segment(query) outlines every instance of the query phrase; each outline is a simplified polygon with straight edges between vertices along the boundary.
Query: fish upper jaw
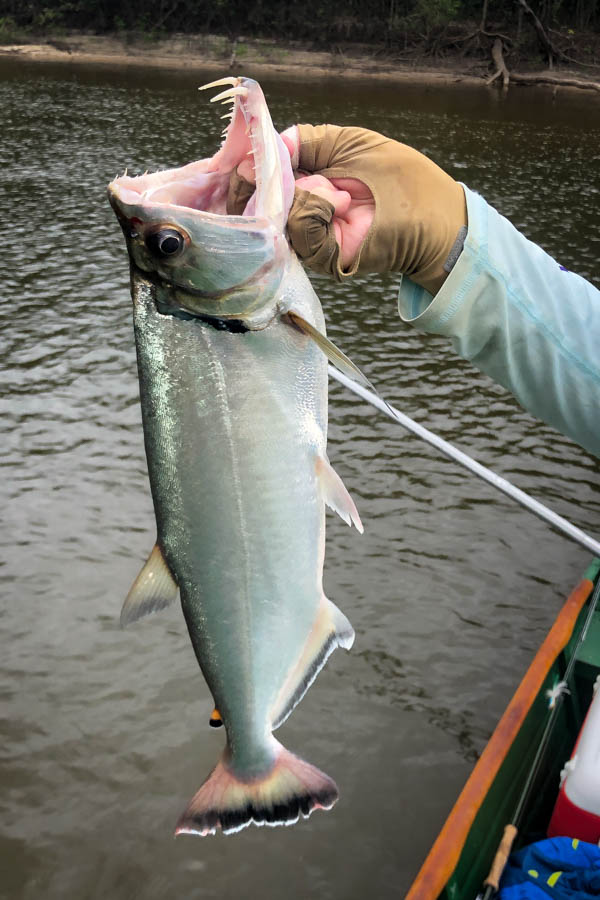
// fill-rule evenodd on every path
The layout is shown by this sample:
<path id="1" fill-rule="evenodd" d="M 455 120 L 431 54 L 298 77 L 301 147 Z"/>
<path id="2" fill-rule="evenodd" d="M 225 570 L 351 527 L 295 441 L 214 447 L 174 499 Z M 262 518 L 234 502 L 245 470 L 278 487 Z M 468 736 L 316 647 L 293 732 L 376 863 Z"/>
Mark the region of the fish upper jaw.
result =
<path id="1" fill-rule="evenodd" d="M 227 77 L 203 86 L 201 90 L 227 84 L 232 85 L 210 101 L 220 100 L 224 103 L 233 102 L 230 125 L 226 128 L 224 143 L 213 159 L 217 165 L 231 171 L 240 164 L 238 147 L 244 147 L 244 158 L 251 155 L 256 183 L 256 191 L 243 214 L 268 218 L 280 232 L 284 232 L 294 195 L 294 177 L 288 150 L 274 127 L 262 90 L 255 80 L 242 77 Z"/>
<path id="2" fill-rule="evenodd" d="M 233 104 L 231 112 L 226 114 L 230 121 L 224 132 L 224 140 L 220 148 L 212 157 L 187 164 L 181 167 L 138 176 L 123 175 L 114 179 L 107 188 L 112 207 L 140 206 L 165 212 L 180 209 L 193 210 L 197 219 L 207 224 L 226 219 L 232 228 L 240 225 L 240 219 L 249 227 L 265 228 L 268 221 L 280 234 L 284 233 L 294 194 L 294 178 L 289 153 L 279 134 L 275 131 L 263 93 L 258 83 L 251 79 L 239 77 L 222 79 L 204 86 L 200 90 L 228 83 L 232 86 L 211 99 Z M 242 216 L 228 216 L 226 207 L 230 175 L 250 155 L 253 162 L 256 181 L 256 190 Z"/>
<path id="3" fill-rule="evenodd" d="M 215 84 L 226 83 L 230 87 L 216 97 L 234 103 L 223 143 L 214 156 L 178 168 L 135 177 L 126 174 L 113 180 L 108 187 L 109 200 L 122 226 L 134 269 L 161 281 L 170 306 L 196 315 L 241 319 L 251 329 L 261 327 L 275 315 L 275 297 L 291 254 L 284 231 L 293 196 L 294 180 L 288 151 L 275 130 L 261 88 L 252 79 L 228 78 Z M 229 216 L 226 212 L 230 175 L 249 152 L 254 160 L 257 188 L 242 216 Z"/>

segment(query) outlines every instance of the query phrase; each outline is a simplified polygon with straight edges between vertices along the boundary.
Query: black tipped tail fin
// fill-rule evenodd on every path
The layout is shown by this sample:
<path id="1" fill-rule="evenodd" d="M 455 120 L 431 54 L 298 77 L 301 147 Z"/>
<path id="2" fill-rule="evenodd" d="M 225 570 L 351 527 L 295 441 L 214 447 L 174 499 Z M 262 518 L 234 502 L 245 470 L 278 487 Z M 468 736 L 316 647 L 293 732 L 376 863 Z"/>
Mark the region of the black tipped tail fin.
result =
<path id="1" fill-rule="evenodd" d="M 246 782 L 241 780 L 229 770 L 223 758 L 219 762 L 209 777 L 204 783 L 178 821 L 175 834 L 197 834 L 203 836 L 214 834 L 219 828 L 226 834 L 234 833 L 253 823 L 260 826 L 292 825 L 298 821 L 301 815 L 307 819 L 314 809 L 331 809 L 338 797 L 338 791 L 334 781 L 324 773 L 288 751 L 273 739 L 276 749 L 276 759 L 271 771 L 262 778 Z"/>

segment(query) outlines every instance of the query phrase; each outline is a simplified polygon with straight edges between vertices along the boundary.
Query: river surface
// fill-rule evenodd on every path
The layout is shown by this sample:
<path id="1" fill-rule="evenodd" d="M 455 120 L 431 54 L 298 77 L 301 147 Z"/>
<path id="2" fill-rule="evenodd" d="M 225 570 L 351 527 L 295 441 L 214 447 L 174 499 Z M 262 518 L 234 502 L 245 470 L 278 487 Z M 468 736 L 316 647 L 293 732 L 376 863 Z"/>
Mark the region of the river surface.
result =
<path id="1" fill-rule="evenodd" d="M 124 241 L 105 197 L 105 185 L 118 172 L 170 167 L 213 153 L 222 126 L 216 111 L 195 88 L 216 75 L 5 63 L 0 68 L 0 184 L 4 203 L 0 278 L 2 330 L 2 488 L 0 652 L 0 896 L 11 900 L 217 898 L 353 899 L 403 897 L 466 777 L 552 620 L 589 561 L 587 553 L 332 383 L 329 456 L 357 502 L 366 530 L 362 537 L 328 514 L 325 592 L 350 617 L 358 637 L 351 653 L 337 652 L 278 736 L 285 745 L 336 778 L 342 795 L 336 808 L 289 829 L 249 829 L 234 837 L 172 839 L 173 823 L 220 755 L 224 735 L 207 727 L 212 701 L 197 666 L 179 607 L 122 631 L 118 621 L 122 600 L 156 538 L 143 446 Z M 403 88 L 372 83 L 286 79 L 262 81 L 276 125 L 328 121 L 368 126 L 410 143 L 478 191 L 568 268 L 600 284 L 600 107 L 584 95 L 569 98 L 517 88 L 504 100 L 496 90 Z M 332 338 L 357 361 L 392 403 L 594 535 L 600 535 L 600 486 L 597 462 L 570 441 L 526 414 L 507 393 L 455 356 L 443 339 L 420 336 L 397 319 L 395 278 L 371 276 L 341 287 L 315 277 Z"/>

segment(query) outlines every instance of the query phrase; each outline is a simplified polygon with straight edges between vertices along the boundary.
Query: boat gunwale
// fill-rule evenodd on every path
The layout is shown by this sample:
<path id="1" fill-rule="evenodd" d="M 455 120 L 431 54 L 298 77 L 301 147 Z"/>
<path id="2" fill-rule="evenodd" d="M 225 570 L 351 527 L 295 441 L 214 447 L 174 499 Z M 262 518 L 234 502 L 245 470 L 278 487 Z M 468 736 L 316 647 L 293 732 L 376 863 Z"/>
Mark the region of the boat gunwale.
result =
<path id="1" fill-rule="evenodd" d="M 580 614 L 594 587 L 594 580 L 600 563 L 596 559 L 585 573 L 583 578 L 566 600 L 513 696 L 447 818 L 439 834 L 406 896 L 406 900 L 437 900 L 456 868 L 471 828 L 480 808 L 515 740 L 554 663 L 569 642 Z"/>

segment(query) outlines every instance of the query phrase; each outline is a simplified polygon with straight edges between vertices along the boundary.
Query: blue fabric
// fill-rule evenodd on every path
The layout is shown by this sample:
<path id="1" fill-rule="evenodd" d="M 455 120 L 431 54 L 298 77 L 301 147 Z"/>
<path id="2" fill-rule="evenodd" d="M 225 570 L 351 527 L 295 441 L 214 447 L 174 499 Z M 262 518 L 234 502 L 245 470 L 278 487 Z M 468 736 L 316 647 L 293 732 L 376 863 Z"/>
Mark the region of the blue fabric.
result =
<path id="1" fill-rule="evenodd" d="M 559 900 L 589 900 L 600 896 L 600 850 L 596 845 L 565 837 L 544 840 L 524 848 L 510 857 L 501 881 L 499 896 L 500 900 L 545 900 L 549 897 Z"/>
<path id="2" fill-rule="evenodd" d="M 600 291 L 579 276 L 566 270 L 540 248 L 526 238 L 478 195 L 465 187 L 468 216 L 468 232 L 463 251 L 441 289 L 434 297 L 405 276 L 401 281 L 398 302 L 400 316 L 419 330 L 449 336 L 457 353 L 513 393 L 524 408 L 570 437 L 597 457 L 600 453 Z"/>

